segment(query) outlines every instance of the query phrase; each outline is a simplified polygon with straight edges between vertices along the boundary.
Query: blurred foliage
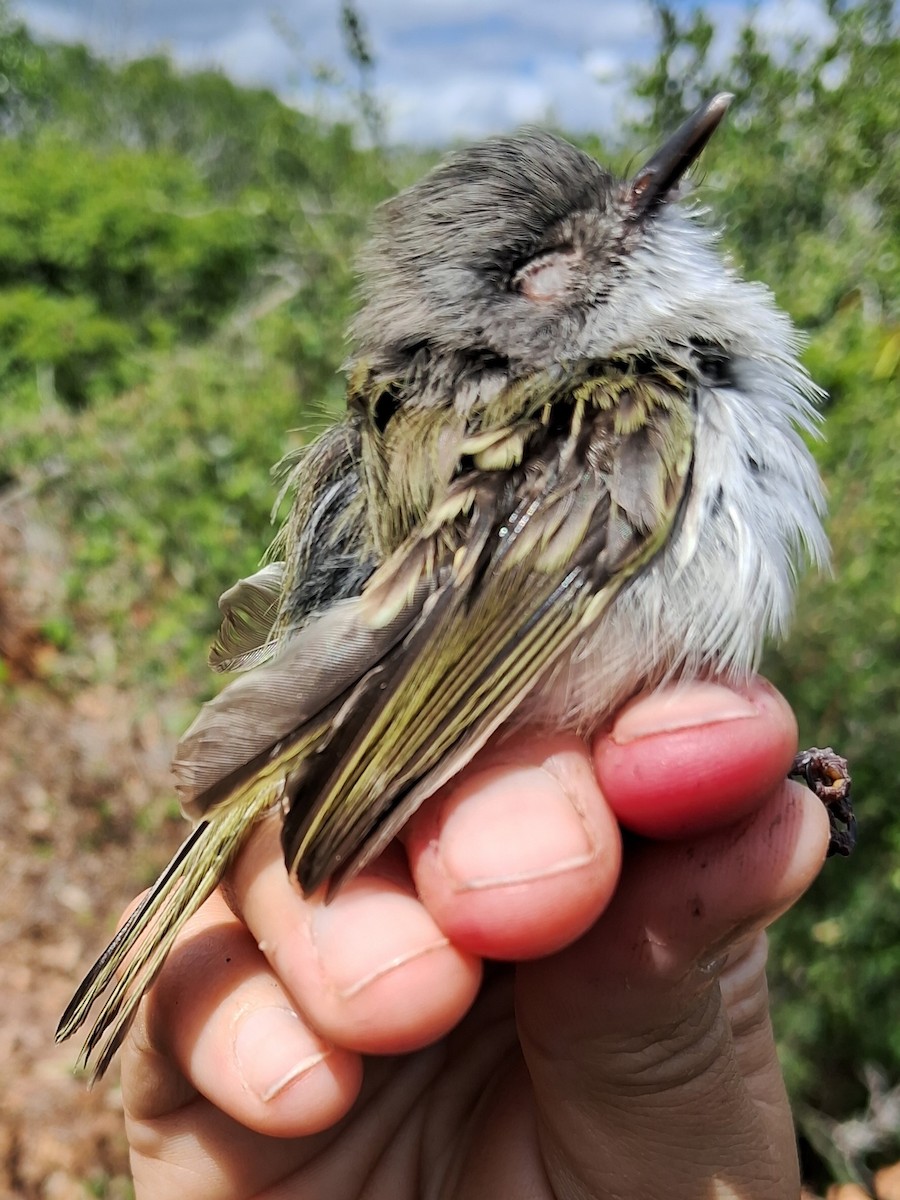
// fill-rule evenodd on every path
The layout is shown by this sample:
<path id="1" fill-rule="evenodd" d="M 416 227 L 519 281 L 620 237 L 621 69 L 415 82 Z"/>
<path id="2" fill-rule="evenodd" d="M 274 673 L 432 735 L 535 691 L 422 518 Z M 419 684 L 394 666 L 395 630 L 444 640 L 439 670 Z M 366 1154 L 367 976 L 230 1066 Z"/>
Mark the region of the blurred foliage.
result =
<path id="1" fill-rule="evenodd" d="M 64 404 L 81 408 L 93 397 L 113 393 L 135 380 L 135 352 L 142 346 L 171 346 L 177 339 L 207 334 L 243 292 L 262 249 L 249 209 L 215 203 L 191 162 L 166 151 L 103 150 L 71 143 L 52 128 L 29 141 L 8 139 L 0 142 L 0 168 L 5 182 L 0 202 L 0 380 L 7 403 L 34 413 L 50 388 Z"/>
<path id="2" fill-rule="evenodd" d="M 356 149 L 350 126 L 325 123 L 284 106 L 270 91 L 241 89 L 214 71 L 180 75 L 166 57 L 156 56 L 113 67 L 80 46 L 40 45 L 7 16 L 0 24 L 0 166 L 5 182 L 0 208 L 0 381 L 5 407 L 32 416 L 54 395 L 64 405 L 79 408 L 150 376 L 147 352 L 201 339 L 211 333 L 240 299 L 248 303 L 271 287 L 282 298 L 282 320 L 282 353 L 297 355 L 304 373 L 333 371 L 341 360 L 343 329 L 350 311 L 353 279 L 349 247 L 357 242 L 371 206 L 394 189 L 382 154 Z M 358 24 L 352 49 L 365 48 Z"/>
<path id="3" fill-rule="evenodd" d="M 318 425 L 342 402 L 343 331 L 353 306 L 352 258 L 373 205 L 422 169 L 429 156 L 384 151 L 365 32 L 351 4 L 341 9 L 345 38 L 359 75 L 358 109 L 368 149 L 355 142 L 353 129 L 289 109 L 268 91 L 238 88 L 216 72 L 181 74 L 161 55 L 113 66 L 79 46 L 40 45 L 8 17 L 0 30 L 0 164 L 6 182 L 0 205 L 0 484 L 33 491 L 65 533 L 70 558 L 64 611 L 50 616 L 73 683 L 106 674 L 151 690 L 182 682 L 196 693 L 211 687 L 202 665 L 217 593 L 255 565 L 267 541 L 269 508 L 276 491 L 266 469 L 302 438 L 286 431 Z M 889 0 L 821 1 L 820 37 L 772 50 L 750 20 L 731 61 L 717 68 L 715 28 L 703 12 L 658 5 L 659 57 L 633 84 L 648 116 L 631 130 L 632 146 L 646 146 L 714 89 L 736 92 L 732 114 L 705 156 L 702 196 L 726 219 L 725 242 L 748 275 L 766 280 L 808 335 L 807 365 L 826 390 L 827 440 L 815 447 L 831 496 L 835 578 L 806 581 L 795 634 L 768 659 L 768 670 L 798 710 L 803 743 L 832 743 L 851 759 L 862 826 L 862 844 L 852 864 L 831 863 L 809 898 L 780 924 L 774 936 L 773 983 L 781 1042 L 793 1092 L 805 1106 L 839 1117 L 863 1103 L 862 1066 L 873 1062 L 900 1078 L 900 1033 L 892 1003 L 900 973 L 900 819 L 895 815 L 900 679 L 898 540 L 900 173 L 900 47 Z M 99 655 L 89 633 L 109 629 L 116 650 Z"/>
<path id="4" fill-rule="evenodd" d="M 402 157 L 357 148 L 350 126 L 326 123 L 288 108 L 269 91 L 240 89 L 216 72 L 181 74 L 161 55 L 112 67 L 82 46 L 40 45 L 7 16 L 0 26 L 0 161 L 6 182 L 0 207 L 0 482 L 40 493 L 65 532 L 70 562 L 63 622 L 81 631 L 80 647 L 58 664 L 73 680 L 109 673 L 147 683 L 185 677 L 210 689 L 202 665 L 215 614 L 214 598 L 240 575 L 253 571 L 271 534 L 270 511 L 276 491 L 268 469 L 302 439 L 291 430 L 320 428 L 343 400 L 340 365 L 355 282 L 351 259 L 372 209 L 411 169 Z M 111 632 L 100 657 L 88 629 Z"/>

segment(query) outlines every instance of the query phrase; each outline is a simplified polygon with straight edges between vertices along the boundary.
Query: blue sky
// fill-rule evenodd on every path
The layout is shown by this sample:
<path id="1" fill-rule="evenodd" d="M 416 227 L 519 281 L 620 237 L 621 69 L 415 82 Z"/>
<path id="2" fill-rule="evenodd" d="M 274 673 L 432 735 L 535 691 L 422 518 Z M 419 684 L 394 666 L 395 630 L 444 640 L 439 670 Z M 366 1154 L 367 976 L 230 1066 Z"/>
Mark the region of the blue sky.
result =
<path id="1" fill-rule="evenodd" d="M 376 85 L 388 115 L 388 131 L 392 139 L 428 143 L 473 137 L 551 118 L 570 130 L 613 133 L 626 113 L 628 73 L 651 60 L 653 49 L 653 21 L 650 8 L 640 0 L 358 0 L 377 61 Z M 313 78 L 318 67 L 346 70 L 338 26 L 339 0 L 20 0 L 12 6 L 37 34 L 62 40 L 80 40 L 114 56 L 133 55 L 164 47 L 184 66 L 217 65 L 240 82 L 272 86 L 286 99 L 306 106 L 315 101 Z M 753 21 L 776 45 L 799 35 L 817 42 L 828 35 L 829 23 L 818 0 L 756 0 Z M 718 27 L 713 54 L 723 61 L 751 7 L 745 0 L 712 0 L 704 6 Z M 689 0 L 676 0 L 676 7 L 685 10 Z"/>

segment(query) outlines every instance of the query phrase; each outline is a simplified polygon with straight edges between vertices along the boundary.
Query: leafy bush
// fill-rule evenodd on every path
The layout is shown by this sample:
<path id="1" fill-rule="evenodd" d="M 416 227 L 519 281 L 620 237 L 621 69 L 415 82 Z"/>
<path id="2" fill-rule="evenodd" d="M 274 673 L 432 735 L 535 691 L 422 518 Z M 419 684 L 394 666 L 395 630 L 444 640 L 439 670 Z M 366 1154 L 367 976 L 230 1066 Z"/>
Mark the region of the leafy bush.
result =
<path id="1" fill-rule="evenodd" d="M 0 140 L 0 169 L 6 182 L 0 200 L 0 327 L 4 335 L 0 371 L 0 389 L 33 412 L 42 398 L 34 377 L 41 367 L 53 368 L 55 392 L 64 403 L 83 406 L 95 395 L 109 394 L 136 378 L 133 354 L 140 345 L 165 346 L 181 338 L 206 335 L 244 292 L 252 271 L 263 255 L 251 211 L 221 204 L 213 197 L 190 162 L 166 152 L 106 151 L 71 144 L 53 132 L 31 141 Z"/>

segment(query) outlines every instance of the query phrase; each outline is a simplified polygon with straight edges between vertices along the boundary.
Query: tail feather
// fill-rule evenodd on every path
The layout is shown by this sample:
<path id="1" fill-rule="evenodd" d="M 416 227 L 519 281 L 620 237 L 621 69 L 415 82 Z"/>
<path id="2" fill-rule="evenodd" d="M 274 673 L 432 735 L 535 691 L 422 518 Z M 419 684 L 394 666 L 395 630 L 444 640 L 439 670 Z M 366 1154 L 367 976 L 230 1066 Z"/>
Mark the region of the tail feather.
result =
<path id="1" fill-rule="evenodd" d="M 275 801 L 281 792 L 282 780 L 259 781 L 240 802 L 222 806 L 192 831 L 165 869 L 160 878 L 99 957 L 72 998 L 61 1019 L 56 1034 L 57 1041 L 65 1040 L 81 1028 L 95 1002 L 108 991 L 104 1004 L 90 1030 L 77 1063 L 84 1070 L 93 1062 L 92 1081 L 102 1076 L 128 1032 L 142 998 L 155 979 L 182 928 L 214 891 L 228 866 L 257 821 Z"/>

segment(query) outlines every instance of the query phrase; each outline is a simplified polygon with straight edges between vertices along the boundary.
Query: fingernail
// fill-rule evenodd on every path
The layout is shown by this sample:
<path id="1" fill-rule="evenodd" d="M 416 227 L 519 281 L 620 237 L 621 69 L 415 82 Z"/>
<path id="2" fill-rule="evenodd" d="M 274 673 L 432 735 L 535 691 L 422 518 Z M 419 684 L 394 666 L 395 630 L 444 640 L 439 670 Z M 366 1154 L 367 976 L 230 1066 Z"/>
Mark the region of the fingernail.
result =
<path id="1" fill-rule="evenodd" d="M 459 785 L 445 803 L 439 852 L 446 873 L 460 891 L 509 886 L 567 872 L 592 862 L 596 850 L 578 810 L 560 783 L 548 770 L 538 767 L 515 770 L 503 766 L 474 775 Z"/>
<path id="2" fill-rule="evenodd" d="M 323 1049 L 301 1023 L 296 1013 L 285 1007 L 267 1006 L 249 1012 L 238 1020 L 234 1043 L 235 1062 L 245 1086 L 265 1103 L 272 1101 L 300 1078 L 308 1073 L 328 1056 L 330 1049 Z"/>
<path id="3" fill-rule="evenodd" d="M 625 744 L 639 739 L 698 726 L 757 717 L 759 712 L 752 702 L 729 688 L 714 683 L 700 682 L 682 688 L 677 687 L 640 697 L 625 708 L 618 716 L 610 734 L 611 740 L 618 744 Z"/>
<path id="4" fill-rule="evenodd" d="M 409 963 L 448 946 L 449 942 L 427 914 L 416 897 L 401 889 L 393 893 L 384 891 L 384 883 L 380 880 L 377 897 L 373 897 L 367 883 L 352 885 L 331 904 L 316 906 L 312 921 L 312 940 L 322 971 L 341 999 L 351 999 L 380 979 Z M 378 906 L 378 937 L 372 938 L 372 903 Z M 356 920 L 351 910 L 357 906 L 360 910 L 360 919 Z"/>

